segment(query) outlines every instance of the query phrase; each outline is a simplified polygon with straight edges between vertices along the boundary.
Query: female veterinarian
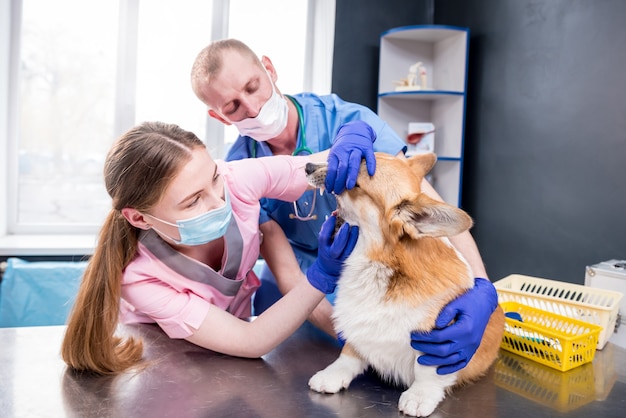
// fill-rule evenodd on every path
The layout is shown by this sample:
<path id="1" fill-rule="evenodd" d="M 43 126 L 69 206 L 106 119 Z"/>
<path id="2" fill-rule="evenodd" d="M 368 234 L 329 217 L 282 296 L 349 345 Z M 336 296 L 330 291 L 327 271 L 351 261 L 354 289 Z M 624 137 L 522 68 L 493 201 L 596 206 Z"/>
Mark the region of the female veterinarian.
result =
<path id="1" fill-rule="evenodd" d="M 211 350 L 235 356 L 258 357 L 267 353 L 293 333 L 306 319 L 326 293 L 333 291 L 344 261 L 351 252 L 358 237 L 358 229 L 344 224 L 332 240 L 336 218 L 330 217 L 324 224 L 319 236 L 320 249 L 317 261 L 307 270 L 306 276 L 279 301 L 253 321 L 245 321 L 251 315 L 251 296 L 260 284 L 252 269 L 259 254 L 259 198 L 268 197 L 294 201 L 306 190 L 307 184 L 303 167 L 309 161 L 321 161 L 328 153 L 302 157 L 281 156 L 233 162 L 214 161 L 201 141 L 193 134 L 174 125 L 152 122 L 137 126 L 120 137 L 109 152 L 105 164 L 105 185 L 114 205 L 101 230 L 98 245 L 85 272 L 69 322 L 62 346 L 62 358 L 73 369 L 105 374 L 119 373 L 137 364 L 142 356 L 142 342 L 130 338 L 125 340 L 115 335 L 116 323 L 157 323 L 169 337 L 184 339 Z M 336 185 L 345 180 L 342 189 L 356 178 L 360 162 L 358 157 L 356 165 L 335 165 Z M 336 161 L 349 161 L 349 156 L 340 153 L 364 152 L 370 160 L 371 139 L 361 151 L 357 143 L 330 150 Z"/>

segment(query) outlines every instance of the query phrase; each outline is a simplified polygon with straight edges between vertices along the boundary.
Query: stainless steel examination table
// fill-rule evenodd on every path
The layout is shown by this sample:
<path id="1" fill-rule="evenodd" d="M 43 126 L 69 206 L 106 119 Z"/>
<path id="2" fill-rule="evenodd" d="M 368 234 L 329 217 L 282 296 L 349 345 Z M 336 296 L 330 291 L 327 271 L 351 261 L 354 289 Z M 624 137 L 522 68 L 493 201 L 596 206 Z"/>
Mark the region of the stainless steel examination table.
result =
<path id="1" fill-rule="evenodd" d="M 0 328 L 0 417 L 316 417 L 398 417 L 397 403 L 401 390 L 383 383 L 371 372 L 359 377 L 346 390 L 334 395 L 317 394 L 308 389 L 307 382 L 311 375 L 334 360 L 341 349 L 336 343 L 306 323 L 291 338 L 262 359 L 241 359 L 213 353 L 181 340 L 171 340 L 155 325 L 124 326 L 120 332 L 143 337 L 147 366 L 142 370 L 111 377 L 76 375 L 67 371 L 58 353 L 64 330 L 62 326 L 12 328 Z M 623 417 L 626 410 L 626 350 L 610 343 L 602 351 L 598 351 L 593 362 L 563 373 L 501 350 L 499 358 L 484 378 L 476 383 L 456 390 L 443 401 L 430 417 L 507 417 Z"/>

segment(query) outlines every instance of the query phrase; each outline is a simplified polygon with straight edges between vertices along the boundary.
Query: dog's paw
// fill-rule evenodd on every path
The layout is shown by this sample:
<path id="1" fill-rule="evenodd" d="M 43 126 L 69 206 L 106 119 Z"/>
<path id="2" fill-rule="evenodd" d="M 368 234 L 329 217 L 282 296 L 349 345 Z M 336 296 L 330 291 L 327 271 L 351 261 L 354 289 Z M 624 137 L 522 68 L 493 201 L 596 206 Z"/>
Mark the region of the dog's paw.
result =
<path id="1" fill-rule="evenodd" d="M 353 378 L 350 374 L 342 373 L 342 371 L 336 369 L 332 370 L 330 367 L 316 373 L 316 374 L 311 377 L 308 383 L 310 388 L 311 389 L 317 392 L 326 393 L 336 393 L 343 389 L 347 388 L 351 382 Z"/>
<path id="2" fill-rule="evenodd" d="M 346 343 L 339 358 L 323 370 L 318 372 L 309 379 L 309 386 L 312 390 L 323 393 L 336 393 L 348 387 L 353 379 L 358 375 L 363 372 L 367 365 L 361 358 L 345 353 L 351 351 L 349 343 Z"/>
<path id="3" fill-rule="evenodd" d="M 430 398 L 414 392 L 406 391 L 401 394 L 398 407 L 400 411 L 407 415 L 418 417 L 425 417 L 431 415 L 441 400 Z"/>

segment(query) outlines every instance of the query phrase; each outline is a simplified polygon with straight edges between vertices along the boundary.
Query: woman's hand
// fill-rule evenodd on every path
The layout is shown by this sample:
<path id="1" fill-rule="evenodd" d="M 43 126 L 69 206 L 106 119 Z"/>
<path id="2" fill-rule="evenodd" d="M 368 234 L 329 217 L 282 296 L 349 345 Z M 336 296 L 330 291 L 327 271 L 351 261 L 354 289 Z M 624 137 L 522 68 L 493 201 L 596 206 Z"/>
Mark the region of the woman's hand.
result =
<path id="1" fill-rule="evenodd" d="M 318 256 L 314 264 L 309 267 L 306 274 L 307 278 L 312 286 L 324 293 L 328 294 L 334 291 L 342 270 L 344 261 L 346 260 L 353 250 L 358 238 L 358 226 L 351 226 L 346 223 L 343 224 L 333 239 L 333 234 L 335 227 L 336 217 L 333 215 L 328 218 L 322 226 L 319 236 Z"/>

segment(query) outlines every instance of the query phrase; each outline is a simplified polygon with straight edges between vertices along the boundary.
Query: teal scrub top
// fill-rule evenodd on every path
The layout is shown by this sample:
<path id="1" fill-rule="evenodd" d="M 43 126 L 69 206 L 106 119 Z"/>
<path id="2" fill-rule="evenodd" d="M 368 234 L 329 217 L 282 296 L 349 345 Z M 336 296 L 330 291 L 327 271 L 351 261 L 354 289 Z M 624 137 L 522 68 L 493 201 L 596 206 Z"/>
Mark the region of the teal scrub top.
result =
<path id="1" fill-rule="evenodd" d="M 392 130 L 390 126 L 368 108 L 358 104 L 346 102 L 334 94 L 319 96 L 312 93 L 302 93 L 290 96 L 300 105 L 305 128 L 306 146 L 314 153 L 330 148 L 338 130 L 345 123 L 356 120 L 363 120 L 373 128 L 377 135 L 373 150 L 395 155 L 406 150 L 406 143 Z M 320 194 L 319 190 L 305 192 L 296 203 L 300 217 L 308 215 L 312 204 L 313 194 L 317 193 L 314 212 L 317 216 L 317 220 L 306 220 L 290 219 L 290 214 L 294 213 L 293 203 L 272 199 L 262 199 L 261 204 L 260 224 L 272 219 L 281 225 L 298 259 L 311 259 L 317 256 L 318 235 L 322 225 L 328 215 L 337 208 L 335 197 L 330 193 Z M 261 157 L 273 155 L 267 143 L 255 141 L 247 136 L 239 136 L 227 153 L 226 161 L 254 157 Z M 296 150 L 303 146 L 301 132 L 299 132 Z"/>

